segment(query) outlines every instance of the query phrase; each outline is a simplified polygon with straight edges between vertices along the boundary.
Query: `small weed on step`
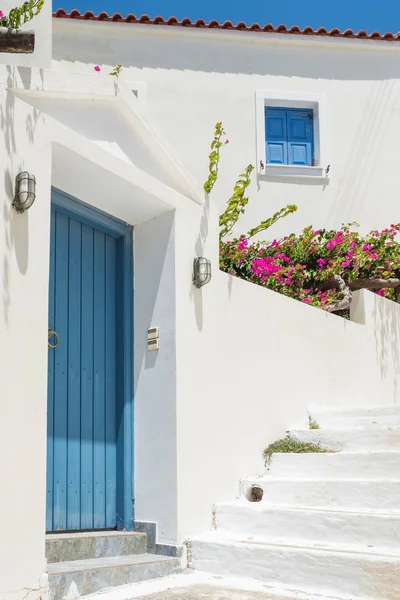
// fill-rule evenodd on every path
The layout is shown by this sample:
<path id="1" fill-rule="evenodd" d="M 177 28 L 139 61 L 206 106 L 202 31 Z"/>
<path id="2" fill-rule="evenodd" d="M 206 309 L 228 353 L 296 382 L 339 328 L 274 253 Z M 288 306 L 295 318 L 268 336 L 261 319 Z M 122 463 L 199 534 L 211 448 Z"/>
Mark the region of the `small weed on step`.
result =
<path id="1" fill-rule="evenodd" d="M 320 429 L 320 427 L 318 423 L 313 419 L 311 415 L 309 415 L 309 429 L 314 429 L 312 430 Z"/>
<path id="2" fill-rule="evenodd" d="M 304 442 L 292 437 L 289 432 L 286 437 L 276 441 L 271 444 L 265 449 L 263 454 L 266 464 L 269 464 L 274 453 L 330 453 L 335 451 L 333 450 L 324 448 L 318 443 L 308 442 Z"/>

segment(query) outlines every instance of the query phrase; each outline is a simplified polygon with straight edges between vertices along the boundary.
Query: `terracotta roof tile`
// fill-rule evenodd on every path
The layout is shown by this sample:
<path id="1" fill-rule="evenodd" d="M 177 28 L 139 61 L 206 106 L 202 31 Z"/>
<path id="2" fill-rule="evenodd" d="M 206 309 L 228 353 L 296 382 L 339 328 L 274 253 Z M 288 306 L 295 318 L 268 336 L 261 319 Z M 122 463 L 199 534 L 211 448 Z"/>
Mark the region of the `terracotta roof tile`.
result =
<path id="1" fill-rule="evenodd" d="M 323 27 L 315 29 L 309 26 L 301 30 L 297 25 L 289 28 L 282 24 L 275 27 L 271 24 L 267 24 L 263 26 L 257 23 L 247 26 L 244 22 L 240 22 L 235 25 L 230 21 L 220 22 L 213 20 L 208 23 L 201 19 L 195 21 L 185 18 L 180 21 L 175 17 L 171 17 L 167 19 L 157 15 L 153 20 L 149 15 L 137 16 L 130 14 L 123 18 L 119 12 L 112 15 L 102 12 L 95 16 L 91 10 L 81 14 L 76 8 L 69 13 L 61 8 L 52 13 L 54 18 L 65 18 L 69 19 L 142 24 L 194 28 L 232 30 L 254 32 L 273 33 L 327 37 L 334 37 L 366 40 L 400 41 L 400 32 L 395 34 L 390 32 L 383 34 L 375 31 L 369 34 L 364 30 L 356 32 L 348 28 L 343 32 L 336 28 L 329 31 Z"/>

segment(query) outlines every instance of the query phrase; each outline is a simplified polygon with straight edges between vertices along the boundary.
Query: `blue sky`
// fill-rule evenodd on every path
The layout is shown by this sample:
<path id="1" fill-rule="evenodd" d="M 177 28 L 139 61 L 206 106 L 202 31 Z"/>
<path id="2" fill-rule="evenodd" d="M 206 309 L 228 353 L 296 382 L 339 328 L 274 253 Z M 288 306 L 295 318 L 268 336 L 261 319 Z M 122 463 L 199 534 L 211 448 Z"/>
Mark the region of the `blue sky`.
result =
<path id="1" fill-rule="evenodd" d="M 53 0 L 53 8 L 78 9 L 82 11 L 91 10 L 96 13 L 103 11 L 110 13 L 119 12 L 124 15 L 131 13 L 138 15 L 146 13 L 153 17 L 157 15 L 168 17 L 172 15 L 179 18 L 188 17 L 195 19 L 201 18 L 208 21 L 215 18 L 220 21 L 229 20 L 234 22 L 243 21 L 249 24 L 253 22 L 292 25 L 333 28 L 361 30 L 366 29 L 369 33 L 376 30 L 382 33 L 389 31 L 396 32 L 400 30 L 400 0 L 394 0 L 315 0 L 281 0 L 273 2 L 254 0 L 130 0 Z"/>

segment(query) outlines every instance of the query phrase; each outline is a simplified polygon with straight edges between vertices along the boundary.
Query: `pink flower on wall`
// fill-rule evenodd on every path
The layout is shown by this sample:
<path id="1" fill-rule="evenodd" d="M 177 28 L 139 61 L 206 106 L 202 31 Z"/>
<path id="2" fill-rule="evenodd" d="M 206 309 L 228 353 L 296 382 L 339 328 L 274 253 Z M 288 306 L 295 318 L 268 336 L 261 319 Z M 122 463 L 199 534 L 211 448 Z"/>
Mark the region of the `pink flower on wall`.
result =
<path id="1" fill-rule="evenodd" d="M 0 12 L 0 19 L 4 18 L 4 13 L 1 9 Z"/>
<path id="2" fill-rule="evenodd" d="M 99 65 L 95 65 L 97 66 L 94 66 L 94 70 L 97 72 L 100 72 L 101 70 L 100 66 Z"/>

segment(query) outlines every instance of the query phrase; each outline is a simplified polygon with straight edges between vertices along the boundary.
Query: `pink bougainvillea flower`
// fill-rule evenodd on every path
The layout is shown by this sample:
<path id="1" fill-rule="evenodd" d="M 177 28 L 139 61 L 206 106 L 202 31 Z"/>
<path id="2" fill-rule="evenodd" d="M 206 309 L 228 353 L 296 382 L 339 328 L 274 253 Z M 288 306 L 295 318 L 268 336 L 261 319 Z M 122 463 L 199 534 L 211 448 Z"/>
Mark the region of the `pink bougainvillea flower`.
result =
<path id="1" fill-rule="evenodd" d="M 304 298 L 302 301 L 303 303 L 310 304 L 311 302 L 311 298 L 307 297 L 308 298 Z"/>
<path id="2" fill-rule="evenodd" d="M 101 70 L 100 66 L 99 65 L 95 65 L 97 66 L 94 66 L 94 70 L 97 72 L 100 72 Z"/>
<path id="3" fill-rule="evenodd" d="M 385 296 L 385 290 L 383 289 L 381 289 L 376 292 L 379 296 Z"/>
<path id="4" fill-rule="evenodd" d="M 0 12 L 0 19 L 4 18 L 4 13 L 1 9 Z"/>
<path id="5" fill-rule="evenodd" d="M 335 247 L 337 245 L 343 242 L 343 238 L 341 236 L 337 235 L 333 240 L 329 240 L 326 247 L 330 250 L 331 249 Z"/>
<path id="6" fill-rule="evenodd" d="M 319 267 L 320 268 L 321 268 L 326 264 L 326 260 L 321 258 L 320 259 L 316 259 L 318 260 L 316 261 Z"/>
<path id="7" fill-rule="evenodd" d="M 367 252 L 372 249 L 373 249 L 373 245 L 369 244 L 365 244 L 362 248 L 363 252 Z"/>
<path id="8" fill-rule="evenodd" d="M 350 261 L 348 259 L 347 261 L 343 261 L 342 264 L 343 267 L 348 267 L 350 265 Z"/>
<path id="9" fill-rule="evenodd" d="M 247 239 L 241 237 L 239 240 L 238 249 L 241 250 L 242 250 L 248 246 L 248 240 L 245 240 Z"/>
<path id="10" fill-rule="evenodd" d="M 376 253 L 371 253 L 370 252 L 369 257 L 372 260 L 376 260 L 378 258 L 378 254 Z"/>
<path id="11" fill-rule="evenodd" d="M 224 145 L 228 144 L 229 143 L 229 139 L 226 139 L 224 143 Z"/>

